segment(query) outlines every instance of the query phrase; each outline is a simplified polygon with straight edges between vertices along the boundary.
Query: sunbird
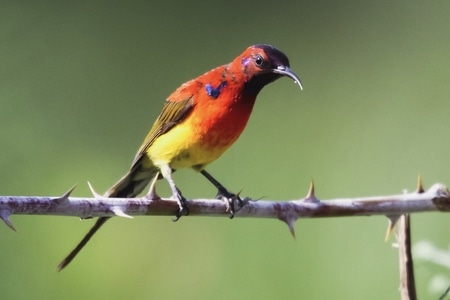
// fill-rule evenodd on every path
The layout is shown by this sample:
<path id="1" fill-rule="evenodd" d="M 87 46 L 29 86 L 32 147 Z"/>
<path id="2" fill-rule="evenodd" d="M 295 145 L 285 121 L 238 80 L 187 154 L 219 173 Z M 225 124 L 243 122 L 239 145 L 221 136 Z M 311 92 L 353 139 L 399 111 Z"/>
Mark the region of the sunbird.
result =
<path id="1" fill-rule="evenodd" d="M 230 63 L 215 68 L 198 77 L 183 84 L 168 97 L 159 116 L 156 120 L 138 151 L 127 173 L 105 193 L 104 197 L 129 198 L 135 197 L 142 192 L 152 179 L 166 178 L 174 198 L 178 203 L 179 209 L 176 215 L 176 220 L 189 212 L 188 203 L 172 178 L 172 171 L 182 168 L 191 168 L 205 176 L 218 190 L 217 197 L 228 201 L 239 196 L 230 192 L 203 168 L 221 156 L 238 138 L 246 126 L 258 94 L 264 86 L 284 76 L 290 77 L 303 89 L 300 79 L 290 68 L 289 60 L 285 54 L 270 44 L 256 44 L 249 47 Z M 59 271 L 67 266 L 97 231 L 110 217 L 99 217 L 95 224 L 75 248 L 58 266 Z M 148 194 L 156 194 L 151 190 Z"/>

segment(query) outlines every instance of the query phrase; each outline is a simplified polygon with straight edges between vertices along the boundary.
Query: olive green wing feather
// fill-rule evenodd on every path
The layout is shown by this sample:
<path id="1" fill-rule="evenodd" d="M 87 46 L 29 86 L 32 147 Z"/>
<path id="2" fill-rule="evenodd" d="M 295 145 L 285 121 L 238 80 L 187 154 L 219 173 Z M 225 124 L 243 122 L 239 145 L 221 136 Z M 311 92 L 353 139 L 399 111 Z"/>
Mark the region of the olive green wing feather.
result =
<path id="1" fill-rule="evenodd" d="M 144 154 L 157 138 L 167 132 L 177 124 L 184 120 L 190 112 L 194 106 L 193 97 L 191 96 L 185 100 L 173 102 L 175 101 L 166 100 L 166 101 L 161 113 L 158 118 L 155 122 L 145 139 L 136 156 L 135 160 L 137 160 L 140 155 Z"/>
<path id="2" fill-rule="evenodd" d="M 184 120 L 192 110 L 194 106 L 193 96 L 190 96 L 185 99 L 180 101 L 174 101 L 166 100 L 166 101 L 161 113 L 155 122 L 136 155 L 129 171 L 112 187 L 105 193 L 105 196 L 110 197 L 123 197 L 125 198 L 137 196 L 145 187 L 158 173 L 159 169 L 155 167 L 144 167 L 143 162 L 146 158 L 146 152 L 156 139 L 167 132 L 177 124 Z"/>

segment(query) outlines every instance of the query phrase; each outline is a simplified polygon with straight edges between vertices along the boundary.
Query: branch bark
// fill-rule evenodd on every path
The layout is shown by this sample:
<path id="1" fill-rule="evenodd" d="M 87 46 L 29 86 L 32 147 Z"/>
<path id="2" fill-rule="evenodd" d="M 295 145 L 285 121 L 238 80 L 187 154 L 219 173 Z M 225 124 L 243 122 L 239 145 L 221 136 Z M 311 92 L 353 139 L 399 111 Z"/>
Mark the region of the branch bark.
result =
<path id="1" fill-rule="evenodd" d="M 294 235 L 294 222 L 300 218 L 309 218 L 382 215 L 386 215 L 391 222 L 388 232 L 389 233 L 401 215 L 407 213 L 427 212 L 434 211 L 446 212 L 450 211 L 450 192 L 444 184 L 435 184 L 425 193 L 419 182 L 419 187 L 416 192 L 385 196 L 338 199 L 324 201 L 320 200 L 315 196 L 313 183 L 305 198 L 288 201 L 257 201 L 245 199 L 245 205 L 237 207 L 235 217 L 274 218 L 284 221 L 289 227 L 290 231 Z M 15 196 L 0 196 L 0 217 L 10 228 L 14 229 L 9 217 L 14 214 L 76 216 L 82 218 L 89 218 L 107 216 L 118 216 L 123 217 L 161 215 L 174 216 L 178 209 L 177 202 L 171 199 L 150 199 L 146 197 L 126 199 L 122 198 L 104 198 L 94 192 L 94 198 L 70 197 L 73 188 L 61 197 Z M 190 216 L 229 216 L 226 202 L 215 199 L 196 199 L 189 200 Z"/>
<path id="2" fill-rule="evenodd" d="M 400 278 L 400 294 L 402 300 L 416 300 L 417 298 L 415 284 L 415 280 L 413 263 L 413 259 L 411 251 L 411 246 L 412 244 L 411 239 L 410 218 L 409 214 L 405 214 L 400 217 L 399 222 L 398 228 L 396 236 L 398 242 L 399 254 Z"/>

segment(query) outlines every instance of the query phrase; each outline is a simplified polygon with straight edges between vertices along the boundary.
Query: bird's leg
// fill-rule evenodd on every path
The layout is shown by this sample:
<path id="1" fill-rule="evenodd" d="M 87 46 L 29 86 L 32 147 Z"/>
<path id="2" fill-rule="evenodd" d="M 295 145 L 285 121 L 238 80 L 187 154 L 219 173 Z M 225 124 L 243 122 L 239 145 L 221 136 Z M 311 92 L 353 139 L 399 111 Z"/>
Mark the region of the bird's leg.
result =
<path id="1" fill-rule="evenodd" d="M 148 199 L 155 200 L 161 200 L 161 197 L 157 194 L 156 189 L 156 183 L 158 179 L 159 175 L 159 172 L 157 172 L 156 175 L 152 181 L 150 185 L 149 190 L 146 196 Z"/>
<path id="2" fill-rule="evenodd" d="M 189 213 L 189 209 L 187 200 L 184 197 L 181 192 L 176 186 L 171 176 L 172 172 L 172 170 L 169 165 L 163 165 L 161 168 L 161 173 L 163 176 L 168 182 L 173 194 L 173 198 L 177 199 L 178 204 L 179 208 L 178 212 L 176 213 L 176 217 L 173 221 L 178 221 L 181 216 L 184 215 L 188 215 Z"/>
<path id="3" fill-rule="evenodd" d="M 204 176 L 218 189 L 218 194 L 217 192 L 216 198 L 226 197 L 228 198 L 232 198 L 236 196 L 236 195 L 230 192 L 219 182 L 210 174 L 205 170 L 201 170 L 200 173 Z"/>
<path id="4" fill-rule="evenodd" d="M 225 199 L 227 203 L 228 207 L 227 207 L 230 213 L 230 218 L 234 218 L 235 208 L 235 201 L 238 201 L 239 205 L 239 209 L 240 208 L 244 205 L 245 205 L 245 200 L 243 200 L 239 197 L 239 193 L 235 194 L 230 192 L 219 182 L 210 174 L 205 170 L 201 170 L 200 173 L 218 189 L 218 192 L 216 196 L 217 199 Z"/>

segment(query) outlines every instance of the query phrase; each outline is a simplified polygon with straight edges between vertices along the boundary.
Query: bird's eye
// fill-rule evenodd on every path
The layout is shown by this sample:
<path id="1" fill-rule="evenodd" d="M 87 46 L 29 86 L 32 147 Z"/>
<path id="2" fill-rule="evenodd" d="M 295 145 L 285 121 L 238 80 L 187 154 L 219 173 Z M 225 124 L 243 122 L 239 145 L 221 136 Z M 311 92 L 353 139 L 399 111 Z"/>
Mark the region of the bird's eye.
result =
<path id="1" fill-rule="evenodd" d="M 257 54 L 254 58 L 255 64 L 259 67 L 263 67 L 264 63 L 265 62 L 263 57 L 262 56 L 258 54 L 258 56 Z"/>

